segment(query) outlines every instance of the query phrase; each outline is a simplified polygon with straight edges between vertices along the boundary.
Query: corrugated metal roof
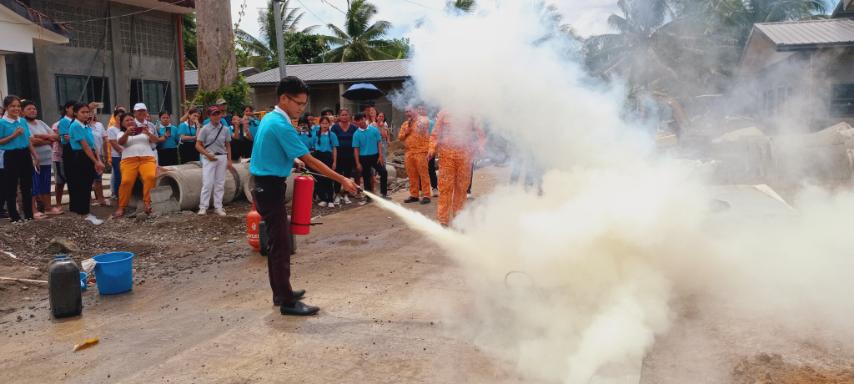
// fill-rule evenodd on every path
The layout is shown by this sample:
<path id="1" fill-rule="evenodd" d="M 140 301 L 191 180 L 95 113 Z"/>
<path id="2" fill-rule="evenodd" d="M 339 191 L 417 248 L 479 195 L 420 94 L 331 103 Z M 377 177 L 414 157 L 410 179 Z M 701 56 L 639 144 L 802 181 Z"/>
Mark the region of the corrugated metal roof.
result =
<path id="1" fill-rule="evenodd" d="M 186 70 L 184 73 L 184 80 L 185 86 L 196 87 L 198 86 L 198 70 Z M 258 73 L 257 69 L 253 67 L 241 67 L 238 71 L 245 76 L 250 75 L 248 76 L 254 75 Z"/>
<path id="2" fill-rule="evenodd" d="M 799 21 L 772 23 L 755 23 L 755 28 L 761 32 L 777 45 L 777 51 L 804 49 L 811 49 L 826 46 L 854 46 L 854 20 L 842 18 L 835 19 Z"/>
<path id="3" fill-rule="evenodd" d="M 380 60 L 375 61 L 291 65 L 286 66 L 288 75 L 298 77 L 308 83 L 334 82 L 343 81 L 349 82 L 356 81 L 403 79 L 410 77 L 408 69 L 410 60 Z M 280 80 L 278 67 L 267 71 L 262 72 L 247 78 L 247 82 L 251 85 L 275 84 Z"/>

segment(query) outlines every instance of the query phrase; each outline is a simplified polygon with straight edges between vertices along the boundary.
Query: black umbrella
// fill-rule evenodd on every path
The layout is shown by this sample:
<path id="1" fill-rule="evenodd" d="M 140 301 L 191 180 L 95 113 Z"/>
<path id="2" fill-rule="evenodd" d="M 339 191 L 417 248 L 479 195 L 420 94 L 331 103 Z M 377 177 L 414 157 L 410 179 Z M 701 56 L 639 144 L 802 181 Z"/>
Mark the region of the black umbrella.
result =
<path id="1" fill-rule="evenodd" d="M 368 83 L 360 83 L 350 86 L 342 95 L 343 97 L 353 101 L 372 100 L 377 99 L 385 95 L 385 93 L 372 84 Z"/>

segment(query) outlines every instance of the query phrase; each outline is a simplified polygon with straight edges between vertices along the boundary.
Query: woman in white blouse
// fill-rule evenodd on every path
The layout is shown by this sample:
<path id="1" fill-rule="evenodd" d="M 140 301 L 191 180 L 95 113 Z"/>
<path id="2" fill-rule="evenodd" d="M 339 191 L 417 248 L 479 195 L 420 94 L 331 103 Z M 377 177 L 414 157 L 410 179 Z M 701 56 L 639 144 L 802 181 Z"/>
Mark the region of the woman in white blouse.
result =
<path id="1" fill-rule="evenodd" d="M 119 121 L 125 131 L 118 137 L 118 144 L 123 147 L 121 165 L 121 185 L 119 191 L 119 204 L 113 218 L 122 217 L 129 202 L 133 187 L 140 176 L 143 183 L 143 196 L 144 210 L 146 214 L 151 214 L 151 202 L 150 191 L 154 187 L 157 167 L 154 151 L 151 143 L 156 143 L 160 138 L 145 125 L 137 125 L 133 115 L 122 115 Z"/>

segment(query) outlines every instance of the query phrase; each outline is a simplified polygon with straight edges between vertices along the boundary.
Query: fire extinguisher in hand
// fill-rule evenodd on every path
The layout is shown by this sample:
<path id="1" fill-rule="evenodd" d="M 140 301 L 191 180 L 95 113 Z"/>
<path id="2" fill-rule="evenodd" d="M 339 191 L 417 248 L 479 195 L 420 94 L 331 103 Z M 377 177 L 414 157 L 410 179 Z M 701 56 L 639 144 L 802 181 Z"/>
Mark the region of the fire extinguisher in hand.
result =
<path id="1" fill-rule="evenodd" d="M 312 207 L 313 203 L 313 195 L 315 180 L 307 173 L 303 173 L 295 178 L 294 183 L 294 189 L 292 205 L 291 228 L 291 232 L 296 235 L 308 235 L 310 232 Z"/>

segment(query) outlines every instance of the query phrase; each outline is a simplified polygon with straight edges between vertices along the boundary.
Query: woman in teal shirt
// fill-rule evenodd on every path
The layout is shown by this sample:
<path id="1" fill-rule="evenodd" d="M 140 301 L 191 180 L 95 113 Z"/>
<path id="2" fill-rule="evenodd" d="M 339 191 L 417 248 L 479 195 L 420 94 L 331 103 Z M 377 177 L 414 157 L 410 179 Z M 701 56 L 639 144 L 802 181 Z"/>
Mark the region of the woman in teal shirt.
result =
<path id="1" fill-rule="evenodd" d="M 33 220 L 33 205 L 28 201 L 31 195 L 33 166 L 39 164 L 39 160 L 30 140 L 31 135 L 26 120 L 21 117 L 21 100 L 17 96 L 9 95 L 3 99 L 3 107 L 6 112 L 0 120 L 0 150 L 3 154 L 4 174 L 2 193 L 4 194 L 8 214 L 13 224 Z M 18 189 L 24 198 L 22 205 L 24 217 L 20 217 L 16 205 Z"/>
<path id="2" fill-rule="evenodd" d="M 159 140 L 157 152 L 158 152 L 157 158 L 160 166 L 172 166 L 178 164 L 178 143 L 180 139 L 177 128 L 171 124 L 171 118 L 169 112 L 160 112 L 159 118 L 160 122 L 160 126 L 158 134 Z"/>
<path id="3" fill-rule="evenodd" d="M 94 150 L 95 139 L 90 128 L 83 122 L 88 120 L 90 112 L 89 105 L 82 103 L 77 103 L 74 107 L 75 120 L 69 125 L 69 141 L 72 152 L 72 163 L 71 172 L 67 174 L 70 198 L 70 211 L 80 214 L 87 221 L 95 225 L 99 225 L 104 222 L 90 213 L 91 188 L 96 174 L 104 173 L 104 165 L 100 158 L 100 154 Z"/>
<path id="4" fill-rule="evenodd" d="M 199 161 L 199 154 L 195 147 L 197 131 L 202 127 L 198 124 L 202 113 L 198 109 L 194 108 L 189 111 L 188 116 L 188 120 L 180 125 L 178 129 L 178 134 L 180 139 L 179 152 L 181 165 L 192 161 Z"/>

